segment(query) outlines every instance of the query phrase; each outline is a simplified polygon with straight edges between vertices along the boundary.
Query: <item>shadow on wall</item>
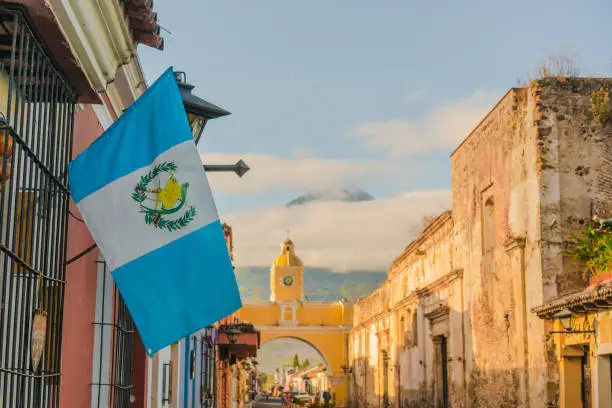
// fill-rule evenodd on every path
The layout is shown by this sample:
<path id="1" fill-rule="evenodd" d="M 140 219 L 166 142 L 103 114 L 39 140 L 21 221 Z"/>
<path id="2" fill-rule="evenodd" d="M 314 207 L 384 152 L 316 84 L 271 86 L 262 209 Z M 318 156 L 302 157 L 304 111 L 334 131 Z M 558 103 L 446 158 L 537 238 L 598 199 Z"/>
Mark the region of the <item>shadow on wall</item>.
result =
<path id="1" fill-rule="evenodd" d="M 548 367 L 525 369 L 525 357 L 519 346 L 524 341 L 518 335 L 511 313 L 499 319 L 490 318 L 488 322 L 481 322 L 478 330 L 469 329 L 464 318 L 468 315 L 452 309 L 448 311 L 448 330 L 441 336 L 439 332 L 431 333 L 434 325 L 428 317 L 422 317 L 421 332 L 416 334 L 417 341 L 399 345 L 400 336 L 413 335 L 407 330 L 392 339 L 390 346 L 392 351 L 386 368 L 379 349 L 376 356 L 354 358 L 350 380 L 350 407 L 355 408 L 444 408 L 449 407 L 512 408 L 526 404 L 528 383 L 539 383 L 546 371 L 553 371 L 557 369 L 554 347 L 548 335 L 547 352 Z M 464 328 L 472 333 L 472 346 L 464 341 L 463 332 Z M 479 313 L 475 304 L 472 309 L 472 322 Z M 558 395 L 551 391 L 549 399 L 558 401 Z M 547 384 L 543 384 L 538 392 L 544 394 Z M 422 310 L 425 305 L 418 304 Z"/>

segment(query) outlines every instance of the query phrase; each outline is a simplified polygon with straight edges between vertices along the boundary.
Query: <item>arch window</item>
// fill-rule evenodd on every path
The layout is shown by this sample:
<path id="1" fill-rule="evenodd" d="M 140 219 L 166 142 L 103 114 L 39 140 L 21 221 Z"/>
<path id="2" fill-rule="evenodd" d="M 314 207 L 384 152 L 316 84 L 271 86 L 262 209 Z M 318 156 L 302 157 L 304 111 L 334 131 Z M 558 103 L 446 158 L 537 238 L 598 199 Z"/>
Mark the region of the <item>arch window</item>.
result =
<path id="1" fill-rule="evenodd" d="M 408 333 L 406 331 L 407 327 L 406 326 L 406 319 L 404 315 L 402 315 L 400 319 L 399 326 L 399 331 L 398 336 L 399 342 L 401 346 L 405 346 L 407 343 L 407 337 Z"/>
<path id="2" fill-rule="evenodd" d="M 483 211 L 482 226 L 482 246 L 483 254 L 487 255 L 492 252 L 495 246 L 495 240 L 494 236 L 495 230 L 495 222 L 494 218 L 495 208 L 494 201 L 492 197 L 491 197 L 486 200 Z"/>

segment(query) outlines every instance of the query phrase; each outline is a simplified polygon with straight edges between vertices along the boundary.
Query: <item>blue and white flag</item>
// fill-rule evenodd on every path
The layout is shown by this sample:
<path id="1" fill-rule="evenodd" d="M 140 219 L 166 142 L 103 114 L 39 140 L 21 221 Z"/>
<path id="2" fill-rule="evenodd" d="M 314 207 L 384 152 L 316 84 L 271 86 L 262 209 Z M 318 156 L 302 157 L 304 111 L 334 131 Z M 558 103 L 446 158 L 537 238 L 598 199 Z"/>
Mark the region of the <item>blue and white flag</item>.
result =
<path id="1" fill-rule="evenodd" d="M 72 196 L 109 267 L 134 321 L 149 355 L 170 344 L 226 316 L 241 307 L 240 297 L 224 236 L 212 195 L 190 128 L 171 67 L 94 143 L 69 164 L 69 183 Z"/>

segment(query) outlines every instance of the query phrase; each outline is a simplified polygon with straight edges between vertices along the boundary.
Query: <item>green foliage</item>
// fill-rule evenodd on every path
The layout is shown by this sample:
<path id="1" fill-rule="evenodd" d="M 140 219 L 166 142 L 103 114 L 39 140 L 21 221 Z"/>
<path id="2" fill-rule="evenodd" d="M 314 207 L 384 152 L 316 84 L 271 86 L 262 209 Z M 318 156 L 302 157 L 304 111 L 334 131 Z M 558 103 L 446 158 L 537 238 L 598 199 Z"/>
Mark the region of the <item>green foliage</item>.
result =
<path id="1" fill-rule="evenodd" d="M 385 280 L 387 276 L 385 271 L 356 271 L 341 273 L 334 272 L 329 269 L 312 267 L 307 267 L 305 273 L 305 285 L 304 289 L 307 300 L 314 300 L 335 301 L 341 296 L 353 301 L 360 296 L 369 293 L 381 282 Z M 270 282 L 269 273 L 269 266 L 261 267 L 252 266 L 248 267 L 238 265 L 235 272 L 240 286 L 242 299 L 253 300 L 264 300 L 269 298 L 269 288 Z M 339 290 L 342 285 L 346 287 L 343 293 Z"/>
<path id="2" fill-rule="evenodd" d="M 194 219 L 197 212 L 196 211 L 195 207 L 189 207 L 181 217 L 177 219 L 173 220 L 167 220 L 161 217 L 155 212 L 142 206 L 140 212 L 145 214 L 145 223 L 149 225 L 151 224 L 155 225 L 158 229 L 165 229 L 171 231 L 179 230 L 185 227 Z"/>
<path id="3" fill-rule="evenodd" d="M 580 234 L 572 234 L 569 246 L 564 252 L 574 258 L 585 266 L 585 272 L 591 276 L 597 275 L 612 271 L 612 230 L 608 227 L 595 228 L 591 225 L 587 225 L 584 231 Z"/>
<path id="4" fill-rule="evenodd" d="M 304 368 L 308 368 L 310 366 L 310 362 L 308 358 L 307 358 L 302 362 L 301 367 Z"/>
<path id="5" fill-rule="evenodd" d="M 374 288 L 370 282 L 363 282 L 347 281 L 339 287 L 339 292 L 341 296 L 349 301 L 353 302 L 357 300 L 361 297 L 365 296 L 372 292 Z"/>
<path id="6" fill-rule="evenodd" d="M 293 360 L 292 367 L 297 368 L 301 367 L 300 366 L 299 358 L 297 354 L 298 353 L 296 353 L 293 358 Z"/>
<path id="7" fill-rule="evenodd" d="M 266 389 L 270 378 L 269 377 L 265 372 L 260 372 L 258 375 L 259 381 L 262 389 Z"/>

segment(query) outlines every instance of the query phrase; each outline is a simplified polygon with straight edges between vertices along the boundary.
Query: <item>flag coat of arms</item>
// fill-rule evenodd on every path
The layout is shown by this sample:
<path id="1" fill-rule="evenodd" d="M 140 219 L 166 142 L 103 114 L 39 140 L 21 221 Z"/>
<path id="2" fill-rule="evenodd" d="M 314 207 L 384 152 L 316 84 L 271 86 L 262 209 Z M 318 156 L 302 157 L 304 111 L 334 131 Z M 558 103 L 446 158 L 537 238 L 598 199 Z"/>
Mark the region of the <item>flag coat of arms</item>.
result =
<path id="1" fill-rule="evenodd" d="M 212 195 L 186 116 L 177 84 L 171 67 L 96 141 L 69 164 L 69 183 L 72 196 L 109 267 L 150 356 L 162 348 L 226 316 L 241 307 L 240 297 L 224 236 Z"/>

